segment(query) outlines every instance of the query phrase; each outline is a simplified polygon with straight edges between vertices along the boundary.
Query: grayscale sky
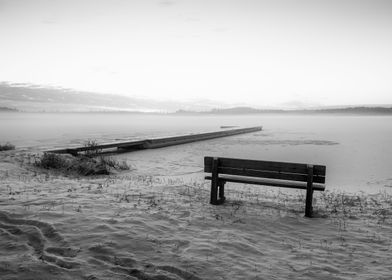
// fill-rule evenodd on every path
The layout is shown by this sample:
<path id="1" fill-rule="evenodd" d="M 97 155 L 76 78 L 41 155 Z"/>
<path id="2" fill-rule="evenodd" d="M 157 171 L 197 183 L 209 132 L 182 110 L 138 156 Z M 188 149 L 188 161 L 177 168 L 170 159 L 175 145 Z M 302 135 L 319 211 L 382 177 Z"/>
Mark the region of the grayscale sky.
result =
<path id="1" fill-rule="evenodd" d="M 23 82 L 158 99 L 175 99 L 179 100 L 206 99 L 257 106 L 278 106 L 290 104 L 321 105 L 360 104 L 392 104 L 392 1 L 332 0 L 321 1 L 315 0 L 304 1 L 284 0 L 263 1 L 259 0 L 85 0 L 0 0 L 0 81 Z"/>

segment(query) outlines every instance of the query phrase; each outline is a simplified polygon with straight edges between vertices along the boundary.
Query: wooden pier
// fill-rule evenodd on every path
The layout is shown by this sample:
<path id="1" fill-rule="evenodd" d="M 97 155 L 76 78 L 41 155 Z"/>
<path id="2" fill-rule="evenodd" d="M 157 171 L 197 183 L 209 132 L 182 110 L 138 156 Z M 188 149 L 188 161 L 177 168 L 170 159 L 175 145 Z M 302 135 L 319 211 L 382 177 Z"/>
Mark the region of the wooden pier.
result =
<path id="1" fill-rule="evenodd" d="M 261 131 L 263 127 L 258 126 L 256 127 L 242 128 L 218 131 L 206 133 L 184 135 L 180 136 L 169 137 L 159 138 L 154 138 L 142 140 L 119 142 L 107 143 L 88 146 L 59 149 L 51 150 L 46 152 L 63 154 L 66 153 L 76 155 L 80 152 L 85 152 L 91 150 L 98 150 L 100 151 L 112 149 L 123 150 L 128 151 L 146 149 L 151 149 L 164 147 L 194 142 L 235 135 L 254 132 Z"/>

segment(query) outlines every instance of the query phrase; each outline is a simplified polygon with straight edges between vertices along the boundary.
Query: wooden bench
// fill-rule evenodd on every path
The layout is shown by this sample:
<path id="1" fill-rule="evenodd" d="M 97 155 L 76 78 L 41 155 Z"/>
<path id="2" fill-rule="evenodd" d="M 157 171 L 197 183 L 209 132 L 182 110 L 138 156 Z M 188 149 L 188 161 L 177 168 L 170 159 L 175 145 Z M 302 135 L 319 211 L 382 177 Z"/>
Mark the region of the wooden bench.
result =
<path id="1" fill-rule="evenodd" d="M 269 186 L 302 189 L 306 189 L 306 194 L 305 217 L 312 217 L 312 209 L 313 191 L 325 191 L 325 185 L 326 167 L 321 165 L 316 165 L 297 163 L 266 161 L 260 161 L 243 159 L 208 157 L 204 157 L 204 172 L 212 174 L 204 178 L 211 181 L 211 190 L 210 203 L 214 205 L 222 204 L 225 200 L 224 191 L 224 186 L 226 182 L 263 185 Z"/>

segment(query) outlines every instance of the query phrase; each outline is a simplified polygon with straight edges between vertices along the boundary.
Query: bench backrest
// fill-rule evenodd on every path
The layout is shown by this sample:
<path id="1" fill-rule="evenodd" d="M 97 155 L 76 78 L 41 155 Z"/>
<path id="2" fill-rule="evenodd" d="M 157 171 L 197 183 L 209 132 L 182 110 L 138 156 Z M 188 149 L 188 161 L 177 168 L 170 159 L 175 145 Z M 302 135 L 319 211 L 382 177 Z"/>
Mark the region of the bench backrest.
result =
<path id="1" fill-rule="evenodd" d="M 224 158 L 218 157 L 218 173 L 223 174 L 244 176 L 277 179 L 286 180 L 301 181 L 306 182 L 308 178 L 308 164 L 267 161 L 248 160 L 244 159 Z M 318 183 L 325 183 L 326 166 L 318 165 L 313 165 L 313 182 Z M 212 172 L 213 164 L 213 157 L 204 157 L 204 172 Z"/>

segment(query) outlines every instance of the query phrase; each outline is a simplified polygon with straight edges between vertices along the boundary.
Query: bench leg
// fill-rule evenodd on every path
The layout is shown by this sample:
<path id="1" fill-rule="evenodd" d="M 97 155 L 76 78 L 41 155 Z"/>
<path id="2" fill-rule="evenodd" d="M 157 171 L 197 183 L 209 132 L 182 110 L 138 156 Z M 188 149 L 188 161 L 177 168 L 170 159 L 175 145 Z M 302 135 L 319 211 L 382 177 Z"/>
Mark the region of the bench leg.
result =
<path id="1" fill-rule="evenodd" d="M 313 189 L 313 165 L 309 165 L 307 166 L 308 172 L 307 187 L 306 198 L 305 213 L 305 217 L 307 217 L 311 218 L 312 216 L 312 211 Z"/>
<path id="2" fill-rule="evenodd" d="M 218 159 L 216 158 L 214 158 L 212 164 L 212 170 L 211 189 L 210 204 L 217 205 L 219 204 L 218 199 L 218 187 L 219 183 L 218 172 Z"/>
<path id="3" fill-rule="evenodd" d="M 225 202 L 224 189 L 225 182 L 224 181 L 220 181 L 219 184 L 219 204 L 223 204 Z"/>
<path id="4" fill-rule="evenodd" d="M 307 217 L 311 218 L 312 216 L 313 209 L 312 205 L 313 195 L 313 189 L 308 189 L 306 193 L 306 200 L 305 213 L 305 217 Z"/>
<path id="5" fill-rule="evenodd" d="M 218 186 L 213 180 L 211 183 L 211 191 L 210 200 L 210 204 L 216 205 L 220 204 L 218 202 L 217 196 L 218 198 Z"/>

